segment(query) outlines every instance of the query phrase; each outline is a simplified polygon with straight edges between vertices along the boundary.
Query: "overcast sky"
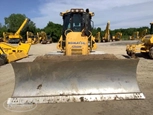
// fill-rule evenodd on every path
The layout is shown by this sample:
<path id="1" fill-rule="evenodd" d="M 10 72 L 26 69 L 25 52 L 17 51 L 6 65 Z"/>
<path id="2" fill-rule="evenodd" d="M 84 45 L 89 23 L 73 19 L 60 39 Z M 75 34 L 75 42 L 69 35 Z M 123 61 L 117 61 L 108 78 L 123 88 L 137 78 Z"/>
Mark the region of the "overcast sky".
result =
<path id="1" fill-rule="evenodd" d="M 101 27 L 102 30 L 104 30 L 106 25 L 107 21 L 110 21 L 110 28 L 113 29 L 124 28 L 135 27 L 150 26 L 149 23 L 153 21 L 153 14 L 152 10 L 153 6 L 153 0 L 13 0 L 12 3 L 8 0 L 0 0 L 0 6 L 1 4 L 0 11 L 1 16 L 0 21 L 2 23 L 4 23 L 4 17 L 8 17 L 11 13 L 19 13 L 24 14 L 28 17 L 34 22 L 35 22 L 37 27 L 42 28 L 46 26 L 48 22 L 49 21 L 53 21 L 51 22 L 62 24 L 62 18 L 59 14 L 60 12 L 65 11 L 68 9 L 75 8 L 85 8 L 83 9 L 90 8 L 88 9 L 96 14 L 93 18 L 94 23 L 94 27 Z M 10 3 L 12 4 L 7 4 Z"/>

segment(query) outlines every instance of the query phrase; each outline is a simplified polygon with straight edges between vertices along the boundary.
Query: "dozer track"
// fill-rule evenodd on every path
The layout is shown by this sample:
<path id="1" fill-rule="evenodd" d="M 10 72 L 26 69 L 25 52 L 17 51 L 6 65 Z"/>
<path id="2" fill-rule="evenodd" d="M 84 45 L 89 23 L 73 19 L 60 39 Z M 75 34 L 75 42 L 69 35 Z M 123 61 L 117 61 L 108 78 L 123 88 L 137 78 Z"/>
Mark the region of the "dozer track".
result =
<path id="1" fill-rule="evenodd" d="M 14 92 L 11 98 L 8 99 L 7 104 L 19 104 L 50 103 L 73 102 L 99 101 L 112 100 L 140 99 L 145 99 L 145 96 L 140 91 L 137 82 L 136 77 L 136 73 L 137 65 L 139 61 L 138 59 L 128 60 L 130 59 L 119 59 L 115 58 L 109 59 L 102 58 L 102 57 L 108 57 L 103 55 L 95 56 L 97 55 L 82 56 L 49 56 L 39 57 L 33 62 L 28 62 L 12 63 L 13 68 L 15 73 L 15 85 Z"/>

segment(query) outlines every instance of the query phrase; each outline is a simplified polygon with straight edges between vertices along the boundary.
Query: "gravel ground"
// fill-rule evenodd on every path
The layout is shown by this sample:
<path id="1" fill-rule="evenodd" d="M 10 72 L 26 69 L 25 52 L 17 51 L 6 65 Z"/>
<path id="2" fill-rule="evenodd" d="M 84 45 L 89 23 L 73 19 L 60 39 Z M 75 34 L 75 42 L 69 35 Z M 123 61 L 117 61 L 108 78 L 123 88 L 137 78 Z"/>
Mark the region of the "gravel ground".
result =
<path id="1" fill-rule="evenodd" d="M 140 89 L 144 94 L 147 98 L 144 100 L 134 100 L 114 101 L 92 102 L 70 103 L 48 104 L 43 104 L 35 106 L 30 106 L 31 108 L 27 110 L 33 109 L 30 111 L 25 111 L 24 112 L 23 108 L 17 106 L 16 108 L 6 106 L 6 102 L 7 98 L 11 97 L 13 91 L 15 79 L 14 81 L 14 75 L 13 70 L 11 66 L 11 64 L 7 64 L 0 67 L 0 115 L 35 115 L 33 114 L 42 115 L 94 115 L 153 115 L 153 64 L 153 60 L 142 58 L 144 57 L 139 57 L 140 59 L 139 64 L 138 62 L 137 73 L 138 84 L 140 88 Z M 102 51 L 109 54 L 113 54 L 120 59 L 128 58 L 125 51 L 126 44 L 129 43 L 136 42 L 134 41 L 117 41 L 119 42 L 103 43 L 97 43 L 98 47 L 97 51 Z M 29 53 L 30 56 L 26 58 L 19 61 L 17 62 L 29 62 L 34 60 L 37 56 L 41 56 L 46 54 L 47 53 L 54 52 L 57 50 L 56 47 L 56 43 L 51 43 L 53 44 L 42 45 L 44 44 L 37 44 L 32 46 Z M 19 110 L 23 110 L 23 111 L 19 111 Z"/>

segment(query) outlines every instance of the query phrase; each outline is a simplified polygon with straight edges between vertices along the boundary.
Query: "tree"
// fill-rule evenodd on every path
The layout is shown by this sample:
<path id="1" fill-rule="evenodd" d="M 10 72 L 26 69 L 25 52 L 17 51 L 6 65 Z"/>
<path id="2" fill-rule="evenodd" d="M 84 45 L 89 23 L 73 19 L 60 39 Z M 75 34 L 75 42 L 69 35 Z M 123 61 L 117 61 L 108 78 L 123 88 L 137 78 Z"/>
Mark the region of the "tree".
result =
<path id="1" fill-rule="evenodd" d="M 23 22 L 26 17 L 23 13 L 23 15 L 21 14 L 12 14 L 8 17 L 5 17 L 4 20 L 5 20 L 5 24 L 7 28 L 8 29 L 13 32 L 17 31 L 17 30 Z"/>
<path id="2" fill-rule="evenodd" d="M 43 30 L 47 33 L 46 34 L 51 36 L 52 38 L 53 42 L 57 42 L 59 39 L 62 33 L 62 25 L 61 24 L 57 24 L 50 21 L 49 21 L 46 27 L 45 26 Z"/>
<path id="3" fill-rule="evenodd" d="M 11 14 L 10 16 L 4 18 L 5 22 L 5 26 L 6 26 L 8 32 L 12 32 L 15 33 L 19 28 L 24 21 L 26 17 L 27 18 L 25 14 L 13 14 L 15 13 Z M 34 33 L 36 33 L 36 27 L 34 22 L 30 20 L 23 29 L 22 29 L 20 34 L 21 34 L 24 39 L 26 39 L 26 31 L 30 31 Z"/>
<path id="4" fill-rule="evenodd" d="M 1 24 L 0 22 L 0 37 L 3 37 L 3 32 L 7 31 L 6 26 Z"/>

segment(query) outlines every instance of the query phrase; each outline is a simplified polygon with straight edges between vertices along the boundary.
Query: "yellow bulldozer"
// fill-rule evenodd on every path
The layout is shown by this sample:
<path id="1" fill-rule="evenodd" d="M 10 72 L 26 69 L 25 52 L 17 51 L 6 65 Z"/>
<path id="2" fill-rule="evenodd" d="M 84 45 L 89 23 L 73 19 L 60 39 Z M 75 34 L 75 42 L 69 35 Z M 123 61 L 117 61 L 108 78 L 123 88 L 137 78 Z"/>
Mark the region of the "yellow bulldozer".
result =
<path id="1" fill-rule="evenodd" d="M 112 41 L 120 41 L 122 38 L 122 33 L 121 32 L 117 32 L 114 37 L 113 35 L 112 37 Z"/>
<path id="2" fill-rule="evenodd" d="M 13 95 L 7 100 L 7 104 L 24 104 L 47 103 L 55 103 L 78 102 L 102 101 L 111 100 L 139 99 L 145 99 L 145 96 L 140 91 L 137 83 L 136 76 L 136 68 L 139 60 L 135 59 L 130 60 L 128 59 L 117 59 L 114 55 L 110 54 L 95 54 L 97 46 L 92 35 L 92 17 L 94 16 L 94 12 L 89 11 L 89 9 L 85 10 L 81 8 L 73 8 L 59 14 L 62 16 L 63 22 L 63 27 L 61 36 L 59 41 L 57 47 L 61 51 L 54 54 L 45 54 L 47 55 L 37 57 L 33 62 L 24 62 L 12 63 L 15 75 L 15 83 Z M 111 55 L 113 58 L 108 57 Z"/>
<path id="3" fill-rule="evenodd" d="M 2 65 L 12 62 L 19 60 L 23 58 L 28 57 L 28 53 L 30 49 L 31 45 L 32 44 L 26 43 L 19 43 L 18 46 L 13 46 L 9 44 L 4 42 L 0 42 L 0 65 Z"/>
<path id="4" fill-rule="evenodd" d="M 4 41 L 11 43 L 17 43 L 21 42 L 22 38 L 22 36 L 20 34 L 21 31 L 30 20 L 31 19 L 26 18 L 19 28 L 15 33 L 5 32 L 3 33 Z"/>
<path id="5" fill-rule="evenodd" d="M 136 44 L 127 45 L 126 47 L 126 51 L 129 56 L 135 58 L 136 56 L 136 54 L 140 53 L 144 55 L 145 53 L 145 55 L 149 55 L 149 57 L 153 59 L 153 23 L 150 23 L 150 34 L 146 35 L 141 39 L 140 39 L 138 43 Z"/>

